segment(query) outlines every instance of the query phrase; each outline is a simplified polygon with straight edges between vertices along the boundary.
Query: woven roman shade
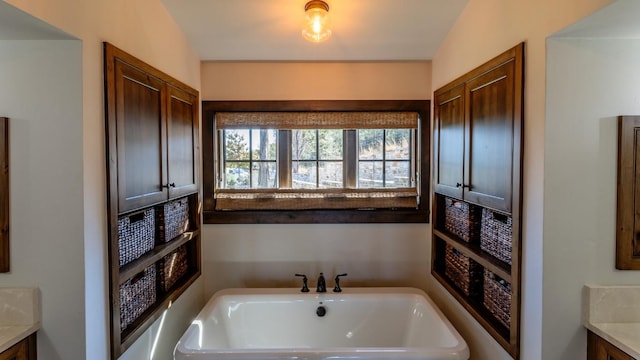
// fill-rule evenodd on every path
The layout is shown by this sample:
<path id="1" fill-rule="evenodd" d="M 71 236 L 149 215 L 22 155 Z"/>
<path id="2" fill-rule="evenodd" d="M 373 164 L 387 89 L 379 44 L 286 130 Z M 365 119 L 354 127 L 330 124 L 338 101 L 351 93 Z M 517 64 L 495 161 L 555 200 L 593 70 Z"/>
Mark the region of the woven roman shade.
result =
<path id="1" fill-rule="evenodd" d="M 274 190 L 270 189 L 249 189 L 240 191 L 236 189 L 220 189 L 215 193 L 216 203 L 216 210 L 291 210 L 324 209 L 369 209 L 392 208 L 417 208 L 419 198 L 415 189 L 316 189 L 309 190 L 287 189 Z"/>
<path id="2" fill-rule="evenodd" d="M 221 129 L 246 128 L 274 128 L 286 130 L 295 129 L 343 129 L 347 130 L 354 129 L 418 129 L 418 113 L 414 112 L 217 112 L 216 117 L 216 128 Z"/>

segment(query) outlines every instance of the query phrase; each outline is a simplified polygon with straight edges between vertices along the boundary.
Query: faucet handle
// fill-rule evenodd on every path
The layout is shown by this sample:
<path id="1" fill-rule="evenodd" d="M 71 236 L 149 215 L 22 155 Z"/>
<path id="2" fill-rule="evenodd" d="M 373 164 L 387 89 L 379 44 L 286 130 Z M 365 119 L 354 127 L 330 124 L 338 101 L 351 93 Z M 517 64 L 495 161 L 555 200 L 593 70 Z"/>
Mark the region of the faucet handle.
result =
<path id="1" fill-rule="evenodd" d="M 341 289 L 339 284 L 340 278 L 341 277 L 347 276 L 347 273 L 343 273 L 343 274 L 336 275 L 335 280 L 335 285 L 333 291 L 334 292 L 342 292 L 342 289 Z"/>
<path id="2" fill-rule="evenodd" d="M 303 287 L 301 288 L 301 292 L 309 292 L 309 290 L 307 284 L 307 280 L 308 280 L 305 274 L 302 274 L 296 273 L 295 276 L 304 278 L 302 279 L 303 283 Z"/>

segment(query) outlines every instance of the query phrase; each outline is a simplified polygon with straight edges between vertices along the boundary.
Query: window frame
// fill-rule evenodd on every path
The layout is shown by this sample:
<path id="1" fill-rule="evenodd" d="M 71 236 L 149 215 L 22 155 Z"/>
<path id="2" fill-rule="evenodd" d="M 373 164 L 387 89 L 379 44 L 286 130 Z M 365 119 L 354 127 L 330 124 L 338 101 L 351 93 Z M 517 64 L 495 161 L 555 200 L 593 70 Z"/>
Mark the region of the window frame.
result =
<path id="1" fill-rule="evenodd" d="M 430 171 L 431 153 L 430 130 L 430 100 L 293 100 L 289 101 L 202 101 L 202 130 L 203 222 L 207 224 L 238 224 L 261 223 L 269 224 L 326 223 L 428 223 L 430 219 Z M 226 211 L 215 209 L 215 171 L 217 163 L 215 147 L 216 143 L 215 116 L 216 112 L 285 112 L 288 111 L 294 112 L 369 111 L 411 111 L 419 114 L 417 161 L 420 173 L 420 177 L 417 187 L 421 197 L 416 209 L 360 209 L 304 210 L 248 210 Z"/>

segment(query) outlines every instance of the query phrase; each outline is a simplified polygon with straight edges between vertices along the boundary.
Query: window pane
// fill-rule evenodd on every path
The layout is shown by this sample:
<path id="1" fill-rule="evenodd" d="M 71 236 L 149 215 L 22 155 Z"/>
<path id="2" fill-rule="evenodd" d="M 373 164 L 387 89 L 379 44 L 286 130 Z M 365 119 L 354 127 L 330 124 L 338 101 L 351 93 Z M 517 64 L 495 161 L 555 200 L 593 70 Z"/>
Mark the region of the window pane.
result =
<path id="1" fill-rule="evenodd" d="M 225 163 L 225 172 L 224 187 L 226 188 L 241 189 L 250 187 L 249 162 L 233 162 L 229 163 Z"/>
<path id="2" fill-rule="evenodd" d="M 362 161 L 359 162 L 358 187 L 361 188 L 379 188 L 384 187 L 383 180 L 383 161 Z"/>
<path id="3" fill-rule="evenodd" d="M 410 161 L 386 161 L 385 164 L 385 187 L 392 188 L 411 187 Z"/>
<path id="4" fill-rule="evenodd" d="M 342 161 L 321 161 L 319 164 L 319 177 L 320 181 L 318 187 L 323 188 L 343 188 L 343 165 Z"/>
<path id="5" fill-rule="evenodd" d="M 276 160 L 276 137 L 277 131 L 273 129 L 252 129 L 252 160 Z"/>
<path id="6" fill-rule="evenodd" d="M 316 161 L 292 161 L 292 188 L 317 188 L 317 176 Z"/>
<path id="7" fill-rule="evenodd" d="M 276 188 L 276 180 L 277 176 L 276 167 L 276 161 L 272 162 L 253 162 L 252 169 L 252 188 Z"/>
<path id="8" fill-rule="evenodd" d="M 384 130 L 380 129 L 362 129 L 358 130 L 359 154 L 359 159 L 366 160 L 383 159 L 383 148 Z"/>
<path id="9" fill-rule="evenodd" d="M 316 147 L 316 130 L 292 130 L 292 160 L 317 160 Z"/>
<path id="10" fill-rule="evenodd" d="M 411 138 L 411 129 L 389 129 L 385 131 L 386 135 L 385 144 L 385 160 L 393 159 L 404 160 L 409 160 L 411 156 L 410 148 Z"/>
<path id="11" fill-rule="evenodd" d="M 333 129 L 319 129 L 318 132 L 319 141 L 318 146 L 320 154 L 318 160 L 343 160 L 343 130 Z"/>
<path id="12" fill-rule="evenodd" d="M 224 152 L 225 160 L 249 160 L 249 129 L 242 129 L 240 130 L 225 130 L 223 131 L 225 151 Z"/>

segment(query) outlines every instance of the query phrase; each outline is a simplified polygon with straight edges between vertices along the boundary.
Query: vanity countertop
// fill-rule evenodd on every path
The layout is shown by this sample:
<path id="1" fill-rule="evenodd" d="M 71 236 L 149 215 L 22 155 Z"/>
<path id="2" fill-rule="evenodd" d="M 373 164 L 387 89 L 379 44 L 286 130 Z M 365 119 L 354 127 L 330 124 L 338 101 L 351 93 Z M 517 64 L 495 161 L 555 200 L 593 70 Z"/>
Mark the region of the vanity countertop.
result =
<path id="1" fill-rule="evenodd" d="M 640 286 L 612 286 L 586 285 L 583 294 L 583 323 L 586 328 L 634 358 L 640 360 Z"/>
<path id="2" fill-rule="evenodd" d="M 0 353 L 14 345 L 35 332 L 40 328 L 40 315 L 38 290 L 34 288 L 0 288 Z"/>

